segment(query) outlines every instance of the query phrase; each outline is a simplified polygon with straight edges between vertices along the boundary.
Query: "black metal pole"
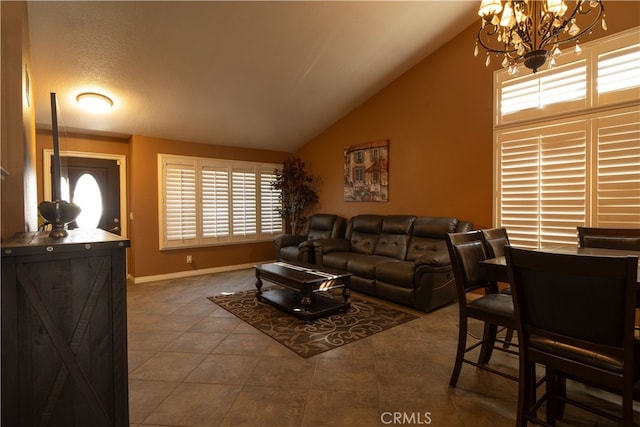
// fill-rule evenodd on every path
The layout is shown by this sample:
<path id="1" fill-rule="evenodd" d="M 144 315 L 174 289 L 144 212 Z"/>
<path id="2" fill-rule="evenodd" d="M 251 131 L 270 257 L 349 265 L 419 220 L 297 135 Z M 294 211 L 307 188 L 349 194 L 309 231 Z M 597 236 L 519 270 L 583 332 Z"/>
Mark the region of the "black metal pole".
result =
<path id="1" fill-rule="evenodd" d="M 53 148 L 52 182 L 51 187 L 52 201 L 56 201 L 61 200 L 61 163 L 59 149 L 59 147 L 57 117 L 56 94 L 54 93 L 50 93 L 51 101 L 52 126 Z"/>

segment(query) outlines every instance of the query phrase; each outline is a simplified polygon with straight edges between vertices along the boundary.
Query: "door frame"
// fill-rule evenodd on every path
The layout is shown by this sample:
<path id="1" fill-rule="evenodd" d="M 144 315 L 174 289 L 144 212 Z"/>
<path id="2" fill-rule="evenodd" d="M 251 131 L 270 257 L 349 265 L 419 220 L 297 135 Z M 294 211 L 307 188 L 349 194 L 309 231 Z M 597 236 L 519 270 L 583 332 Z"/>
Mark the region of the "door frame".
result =
<path id="1" fill-rule="evenodd" d="M 119 190 L 120 200 L 121 236 L 128 239 L 128 225 L 127 204 L 127 183 L 126 179 L 127 177 L 126 156 L 124 155 L 101 153 L 96 153 L 73 151 L 61 151 L 59 156 L 70 157 L 76 157 L 100 159 L 117 161 L 119 169 L 120 181 L 120 186 Z M 45 148 L 43 151 L 43 171 L 44 185 L 43 192 L 44 200 L 51 200 L 51 158 L 53 155 L 53 149 Z"/>

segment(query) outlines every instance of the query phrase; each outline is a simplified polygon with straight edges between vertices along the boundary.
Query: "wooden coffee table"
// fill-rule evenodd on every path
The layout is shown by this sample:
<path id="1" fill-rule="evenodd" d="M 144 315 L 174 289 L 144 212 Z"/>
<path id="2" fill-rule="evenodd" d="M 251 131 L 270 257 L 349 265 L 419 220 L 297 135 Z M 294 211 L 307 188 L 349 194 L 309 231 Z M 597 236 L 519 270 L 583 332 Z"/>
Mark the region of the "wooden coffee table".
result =
<path id="1" fill-rule="evenodd" d="M 257 297 L 258 301 L 268 303 L 282 310 L 292 314 L 308 323 L 313 319 L 339 312 L 346 312 L 350 307 L 350 295 L 349 284 L 351 273 L 321 267 L 282 262 L 260 264 L 255 266 Z M 324 291 L 342 287 L 342 301 L 322 295 Z M 263 279 L 283 287 L 262 291 Z"/>

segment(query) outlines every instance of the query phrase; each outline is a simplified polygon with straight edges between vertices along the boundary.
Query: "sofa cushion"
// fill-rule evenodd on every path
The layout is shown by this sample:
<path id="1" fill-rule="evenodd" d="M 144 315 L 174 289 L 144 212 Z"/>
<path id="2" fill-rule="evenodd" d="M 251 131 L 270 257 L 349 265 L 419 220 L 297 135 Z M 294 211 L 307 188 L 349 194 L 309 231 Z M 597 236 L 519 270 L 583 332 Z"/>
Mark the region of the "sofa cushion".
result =
<path id="1" fill-rule="evenodd" d="M 376 265 L 376 279 L 379 281 L 406 288 L 414 288 L 414 283 L 415 265 L 413 262 L 405 261 L 390 261 L 388 262 L 380 263 Z"/>
<path id="2" fill-rule="evenodd" d="M 354 254 L 349 260 L 347 264 L 347 271 L 363 278 L 374 279 L 376 278 L 376 265 L 380 263 L 385 263 L 389 261 L 389 257 L 375 256 L 377 255 Z"/>
<path id="3" fill-rule="evenodd" d="M 382 229 L 382 223 L 383 217 L 378 215 L 359 215 L 352 218 L 350 224 L 350 228 L 347 232 L 351 245 L 351 251 L 354 252 L 364 254 L 373 254 Z"/>
<path id="4" fill-rule="evenodd" d="M 415 216 L 407 215 L 390 215 L 383 218 L 381 232 L 389 234 L 396 234 L 409 235 L 412 231 L 412 227 L 416 218 Z"/>
<path id="5" fill-rule="evenodd" d="M 396 215 L 385 217 L 382 224 L 382 233 L 377 242 L 374 253 L 375 255 L 386 256 L 400 260 L 404 260 L 406 255 L 408 245 L 413 224 L 415 220 L 415 216 Z"/>
<path id="6" fill-rule="evenodd" d="M 455 233 L 458 223 L 458 218 L 440 217 L 420 217 L 415 220 L 412 234 L 413 236 L 426 237 L 436 239 L 446 240 L 448 233 Z"/>
<path id="7" fill-rule="evenodd" d="M 447 251 L 446 240 L 448 233 L 455 233 L 458 223 L 458 219 L 445 217 L 418 217 L 414 222 L 412 233 L 407 252 L 406 260 L 413 261 L 423 258 L 430 252 L 438 252 Z"/>
<path id="8" fill-rule="evenodd" d="M 323 255 L 322 261 L 324 266 L 344 271 L 347 271 L 347 265 L 350 259 L 355 256 L 360 255 L 353 252 L 331 252 Z"/>
<path id="9" fill-rule="evenodd" d="M 344 222 L 344 220 L 332 214 L 315 214 L 310 217 L 308 226 L 307 237 L 308 240 L 313 240 L 323 238 L 330 238 L 335 237 L 336 228 L 340 225 L 336 223 L 340 221 Z M 344 231 L 344 227 L 342 223 L 342 234 Z"/>
<path id="10" fill-rule="evenodd" d="M 424 260 L 429 258 L 436 253 L 445 253 L 445 255 L 448 259 L 448 254 L 446 246 L 446 242 L 442 241 L 442 240 L 416 236 L 412 236 L 408 247 L 406 259 L 408 261 L 413 261 Z"/>
<path id="11" fill-rule="evenodd" d="M 286 261 L 295 262 L 299 260 L 299 250 L 298 246 L 287 246 L 282 248 L 281 247 L 279 254 L 279 259 Z"/>

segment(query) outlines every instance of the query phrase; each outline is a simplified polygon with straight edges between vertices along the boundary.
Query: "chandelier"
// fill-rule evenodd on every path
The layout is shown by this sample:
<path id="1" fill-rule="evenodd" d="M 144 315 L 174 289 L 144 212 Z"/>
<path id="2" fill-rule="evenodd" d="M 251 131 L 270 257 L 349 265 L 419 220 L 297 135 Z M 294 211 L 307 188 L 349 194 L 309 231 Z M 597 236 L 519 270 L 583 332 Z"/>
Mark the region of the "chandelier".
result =
<path id="1" fill-rule="evenodd" d="M 491 54 L 504 55 L 502 65 L 513 75 L 517 70 L 517 64 L 521 62 L 535 73 L 550 58 L 549 67 L 555 66 L 555 57 L 562 52 L 558 46 L 575 40 L 575 52 L 579 54 L 581 50 L 577 38 L 591 31 L 600 19 L 604 30 L 607 29 L 605 20 L 604 7 L 601 0 L 576 0 L 572 11 L 569 11 L 569 6 L 562 0 L 482 0 L 478 13 L 482 19 L 481 27 L 477 35 L 474 55 L 478 55 L 479 45 L 486 50 L 486 65 L 489 66 Z M 579 24 L 585 26 L 581 29 L 577 20 L 584 21 Z"/>

